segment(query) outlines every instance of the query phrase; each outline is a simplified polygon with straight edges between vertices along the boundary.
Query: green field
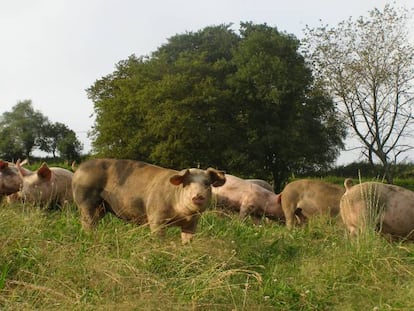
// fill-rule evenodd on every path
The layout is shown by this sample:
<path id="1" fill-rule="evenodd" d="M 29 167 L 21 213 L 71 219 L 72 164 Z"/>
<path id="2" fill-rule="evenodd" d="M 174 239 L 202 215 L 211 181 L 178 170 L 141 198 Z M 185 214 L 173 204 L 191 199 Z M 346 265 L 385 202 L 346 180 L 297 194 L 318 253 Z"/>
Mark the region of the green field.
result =
<path id="1" fill-rule="evenodd" d="M 390 243 L 373 233 L 362 236 L 357 240 L 349 240 L 339 220 L 316 219 L 303 228 L 289 231 L 282 225 L 264 221 L 259 225 L 211 210 L 203 215 L 194 241 L 189 245 L 181 246 L 178 228 L 170 228 L 163 239 L 150 235 L 148 228 L 126 224 L 112 216 L 105 217 L 95 233 L 87 234 L 81 228 L 76 207 L 58 211 L 45 211 L 32 206 L 2 204 L 0 210 L 0 310 L 405 310 L 414 309 L 414 245 L 410 243 Z"/>

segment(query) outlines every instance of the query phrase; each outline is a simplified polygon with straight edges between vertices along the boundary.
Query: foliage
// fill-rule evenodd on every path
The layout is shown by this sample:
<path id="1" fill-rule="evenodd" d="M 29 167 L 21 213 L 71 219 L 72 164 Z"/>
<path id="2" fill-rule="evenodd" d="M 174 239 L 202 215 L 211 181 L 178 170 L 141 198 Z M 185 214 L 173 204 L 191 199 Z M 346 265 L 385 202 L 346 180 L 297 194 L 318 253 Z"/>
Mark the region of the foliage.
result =
<path id="1" fill-rule="evenodd" d="M 75 131 L 69 129 L 65 124 L 58 122 L 54 123 L 46 122 L 42 127 L 42 134 L 39 138 L 39 149 L 52 154 L 55 159 L 57 150 L 62 158 L 70 160 L 79 159 L 80 152 L 82 148 L 82 144 L 80 142 L 76 137 Z"/>
<path id="2" fill-rule="evenodd" d="M 308 61 L 312 65 L 314 73 L 320 83 L 338 103 L 346 122 L 360 142 L 363 153 L 371 164 L 378 159 L 384 168 L 386 180 L 392 184 L 393 173 L 391 169 L 392 164 L 397 162 L 397 157 L 413 148 L 406 140 L 411 137 L 413 122 L 412 111 L 414 84 L 414 44 L 409 40 L 408 25 L 409 16 L 406 9 L 397 9 L 387 4 L 382 11 L 375 9 L 369 12 L 369 17 L 361 17 L 356 20 L 350 18 L 334 27 L 323 26 L 313 29 L 307 28 L 303 47 Z"/>
<path id="3" fill-rule="evenodd" d="M 29 157 L 34 147 L 36 146 L 37 140 L 40 135 L 41 127 L 47 120 L 39 111 L 35 111 L 30 100 L 26 100 L 18 103 L 12 108 L 12 111 L 3 113 L 0 123 L 1 136 L 5 138 L 1 143 L 0 147 L 1 152 L 0 157 L 15 159 L 21 157 Z"/>
<path id="4" fill-rule="evenodd" d="M 265 25 L 255 25 L 249 23 L 242 24 L 241 35 L 243 39 L 238 48 L 234 53 L 233 61 L 237 69 L 231 79 L 231 86 L 236 92 L 238 101 L 242 102 L 240 119 L 244 126 L 241 137 L 245 141 L 240 152 L 247 154 L 247 161 L 238 165 L 248 167 L 256 176 L 264 169 L 272 173 L 272 181 L 285 181 L 291 172 L 297 172 L 307 167 L 324 167 L 335 159 L 342 144 L 341 140 L 344 135 L 339 126 L 331 100 L 316 88 L 309 88 L 312 82 L 312 76 L 310 72 L 304 65 L 303 59 L 297 52 L 300 43 L 292 36 L 281 34 L 275 30 Z"/>
<path id="5" fill-rule="evenodd" d="M 62 159 L 70 160 L 79 159 L 82 145 L 76 136 L 75 132 L 71 130 L 64 124 L 58 122 L 52 123 L 39 111 L 34 110 L 32 103 L 30 100 L 20 102 L 14 106 L 10 112 L 5 112 L 0 120 L 0 134 L 2 138 L 0 141 L 0 158 L 7 159 L 30 158 L 32 152 L 35 148 L 52 154 L 55 158 L 58 151 Z"/>
<path id="6" fill-rule="evenodd" d="M 344 238 L 344 229 L 339 222 L 316 218 L 303 228 L 292 231 L 273 223 L 254 225 L 248 220 L 242 222 L 235 216 L 223 216 L 213 209 L 203 215 L 194 241 L 189 245 L 181 246 L 179 232 L 171 227 L 164 239 L 151 236 L 147 227 L 126 224 L 108 215 L 99 225 L 96 232 L 88 235 L 81 229 L 78 212 L 72 207 L 52 212 L 25 205 L 0 206 L 0 308 L 7 310 L 160 310 L 295 310 L 413 310 L 412 294 L 414 267 L 414 247 L 412 243 L 390 243 L 373 233 L 361 236 L 357 241 Z"/>
<path id="7" fill-rule="evenodd" d="M 92 133 L 94 148 L 98 156 L 130 158 L 153 162 L 162 166 L 178 168 L 191 166 L 218 167 L 234 174 L 273 180 L 277 189 L 290 172 L 308 166 L 325 167 L 334 160 L 342 144 L 344 133 L 335 115 L 333 104 L 323 91 L 312 86 L 313 78 L 298 50 L 299 44 L 297 39 L 266 25 L 255 25 L 251 23 L 242 23 L 238 34 L 228 25 L 207 27 L 199 31 L 174 36 L 149 57 L 137 57 L 133 55 L 118 63 L 113 73 L 95 82 L 88 90 L 88 95 L 94 103 L 96 118 Z"/>

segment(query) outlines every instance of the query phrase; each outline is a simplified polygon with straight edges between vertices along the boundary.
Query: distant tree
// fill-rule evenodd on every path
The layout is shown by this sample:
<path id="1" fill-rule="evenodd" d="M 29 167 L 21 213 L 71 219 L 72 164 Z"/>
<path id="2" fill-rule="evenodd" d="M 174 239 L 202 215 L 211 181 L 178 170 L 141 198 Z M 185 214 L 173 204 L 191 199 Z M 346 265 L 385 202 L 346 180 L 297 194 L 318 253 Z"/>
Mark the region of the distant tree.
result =
<path id="1" fill-rule="evenodd" d="M 408 12 L 404 9 L 396 9 L 387 4 L 383 11 L 376 9 L 370 11 L 368 17 L 361 17 L 356 20 L 351 18 L 340 23 L 335 27 L 324 26 L 313 29 L 307 27 L 304 50 L 318 80 L 324 88 L 336 101 L 344 119 L 361 143 L 362 153 L 372 165 L 376 159 L 383 165 L 386 179 L 391 184 L 393 180 L 392 165 L 396 163 L 398 156 L 412 149 L 412 145 L 407 144 L 407 138 L 411 137 L 413 119 L 412 108 L 414 101 L 413 93 L 414 89 L 414 46 L 410 43 L 408 35 Z"/>
<path id="2" fill-rule="evenodd" d="M 3 127 L 3 125 L 1 125 L 0 132 L 0 159 L 3 159 L 15 161 L 19 158 L 21 158 L 24 153 L 24 151 L 22 147 L 19 143 L 17 138 L 14 134 L 12 129 L 8 127 Z"/>
<path id="3" fill-rule="evenodd" d="M 69 130 L 67 131 L 66 131 L 64 136 L 57 143 L 57 150 L 59 153 L 61 158 L 62 158 L 69 161 L 74 160 L 75 160 L 79 161 L 80 159 L 81 152 L 83 147 L 82 143 L 77 139 L 76 134 L 73 130 Z"/>
<path id="4" fill-rule="evenodd" d="M 43 125 L 49 120 L 40 112 L 33 109 L 31 100 L 25 100 L 17 103 L 10 112 L 3 113 L 0 123 L 0 136 L 6 139 L 8 146 L 0 143 L 1 153 L 7 155 L 8 152 L 15 157 L 30 157 L 32 151 L 37 143 L 37 139 L 40 137 Z M 10 151 L 6 150 L 10 147 Z"/>
<path id="5" fill-rule="evenodd" d="M 42 127 L 42 133 L 38 140 L 38 148 L 43 151 L 52 154 L 55 159 L 57 151 L 61 157 L 67 160 L 72 160 L 79 159 L 82 146 L 81 142 L 77 138 L 75 133 L 71 130 L 65 124 L 57 122 L 55 123 L 46 122 Z"/>
<path id="6" fill-rule="evenodd" d="M 277 190 L 289 174 L 308 166 L 325 166 L 334 160 L 342 142 L 343 132 L 340 124 L 336 118 L 333 104 L 323 91 L 313 86 L 312 74 L 297 51 L 299 44 L 297 39 L 266 25 L 243 23 L 238 34 L 231 30 L 230 25 L 215 26 L 173 37 L 149 57 L 132 57 L 118 63 L 115 72 L 97 81 L 88 90 L 88 95 L 94 103 L 96 118 L 92 133 L 94 149 L 102 156 L 125 157 L 150 161 L 167 167 L 216 166 L 234 174 L 273 179 Z"/>
<path id="7" fill-rule="evenodd" d="M 52 123 L 39 111 L 34 110 L 31 100 L 19 101 L 10 112 L 5 112 L 0 118 L 0 158 L 7 159 L 29 158 L 32 152 L 35 148 L 50 153 L 55 157 L 57 151 L 63 159 L 71 160 L 78 159 L 82 148 L 82 144 L 76 137 L 75 133 L 65 125 L 58 122 Z"/>

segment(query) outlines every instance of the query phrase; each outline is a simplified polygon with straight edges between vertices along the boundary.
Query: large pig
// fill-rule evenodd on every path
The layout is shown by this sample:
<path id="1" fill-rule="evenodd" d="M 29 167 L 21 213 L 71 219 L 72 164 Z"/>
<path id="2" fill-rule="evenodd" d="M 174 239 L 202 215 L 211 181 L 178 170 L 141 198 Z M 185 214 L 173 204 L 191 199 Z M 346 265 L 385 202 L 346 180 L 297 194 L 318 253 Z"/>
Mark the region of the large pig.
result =
<path id="1" fill-rule="evenodd" d="M 16 166 L 12 163 L 6 161 L 0 160 L 0 197 L 5 196 L 9 196 L 16 193 L 21 189 L 22 185 L 22 179 Z M 27 163 L 27 160 L 23 160 L 25 161 L 19 162 L 21 166 Z M 24 168 L 20 168 L 26 172 L 31 172 Z"/>
<path id="2" fill-rule="evenodd" d="M 72 180 L 73 174 L 71 171 L 57 167 L 49 167 L 45 162 L 40 166 L 36 172 L 28 172 L 21 167 L 18 160 L 16 166 L 23 181 L 20 193 L 21 198 L 26 202 L 43 205 L 56 204 L 62 206 L 66 203 L 69 203 L 73 201 L 72 190 Z"/>
<path id="3" fill-rule="evenodd" d="M 284 220 L 284 215 L 279 203 L 280 200 L 278 195 L 251 181 L 240 178 L 232 175 L 226 174 L 226 184 L 222 187 L 213 189 L 213 193 L 216 199 L 218 207 L 228 209 L 239 212 L 241 218 L 243 218 L 250 215 L 259 217 L 264 216 L 277 220 Z"/>
<path id="4" fill-rule="evenodd" d="M 163 233 L 165 226 L 171 225 L 180 227 L 183 245 L 191 240 L 195 231 L 200 215 L 209 206 L 211 195 L 211 187 L 221 187 L 226 181 L 224 173 L 215 169 L 210 168 L 206 170 L 192 168 L 180 171 L 168 169 L 138 161 L 109 159 L 96 159 L 83 162 L 75 172 L 73 180 L 73 188 L 74 200 L 80 209 L 82 225 L 86 229 L 90 229 L 96 226 L 97 222 L 108 212 L 112 212 L 119 218 L 138 224 L 148 223 L 152 232 Z"/>
<path id="5" fill-rule="evenodd" d="M 395 237 L 399 237 L 414 240 L 414 192 L 398 186 L 376 182 L 366 182 L 353 186 L 345 179 L 345 185 L 346 191 L 341 199 L 340 206 L 341 217 L 351 236 L 354 236 L 368 228 L 373 229 L 378 229 L 381 233 Z"/>
<path id="6" fill-rule="evenodd" d="M 286 185 L 281 193 L 281 205 L 286 218 L 286 224 L 289 229 L 293 228 L 298 217 L 302 222 L 315 215 L 329 215 L 333 217 L 339 214 L 339 210 L 340 200 L 345 191 L 343 187 L 319 180 L 305 179 L 301 179 L 289 183 Z"/>

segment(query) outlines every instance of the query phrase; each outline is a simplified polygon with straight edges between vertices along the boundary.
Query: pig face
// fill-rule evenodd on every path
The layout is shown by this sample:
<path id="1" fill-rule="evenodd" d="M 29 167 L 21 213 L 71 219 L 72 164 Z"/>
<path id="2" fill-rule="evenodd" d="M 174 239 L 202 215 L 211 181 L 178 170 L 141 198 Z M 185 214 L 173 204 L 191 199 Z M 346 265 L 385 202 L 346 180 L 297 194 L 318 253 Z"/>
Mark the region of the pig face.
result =
<path id="1" fill-rule="evenodd" d="M 4 161 L 0 160 L 0 195 L 9 195 L 17 192 L 21 189 L 22 185 L 22 178 L 19 173 L 19 169 L 25 172 L 31 172 L 31 171 L 22 167 L 24 165 L 28 163 L 27 159 L 22 161 L 18 160 L 16 164 L 11 163 Z"/>
<path id="2" fill-rule="evenodd" d="M 32 203 L 44 203 L 48 202 L 52 199 L 54 195 L 53 190 L 54 189 L 53 184 L 51 180 L 52 172 L 44 162 L 41 167 L 35 172 L 25 172 L 19 169 L 19 172 L 23 181 L 22 186 L 21 193 L 21 197 L 26 201 Z"/>
<path id="3" fill-rule="evenodd" d="M 182 171 L 178 174 L 171 177 L 170 179 L 170 183 L 176 186 L 180 186 L 183 188 L 179 192 L 182 212 L 186 214 L 201 213 L 208 207 L 211 199 L 211 187 L 218 187 L 223 186 L 226 180 L 223 172 L 210 168 L 205 171 L 200 169 L 189 169 Z"/>
<path id="4" fill-rule="evenodd" d="M 22 179 L 20 176 L 16 167 L 9 165 L 9 163 L 4 161 L 0 160 L 0 195 L 8 195 L 16 192 L 19 191 L 22 183 Z"/>
<path id="5" fill-rule="evenodd" d="M 272 194 L 271 198 L 267 201 L 265 213 L 266 216 L 272 219 L 279 220 L 281 221 L 285 219 L 284 213 L 281 204 L 281 195 L 279 194 Z"/>

